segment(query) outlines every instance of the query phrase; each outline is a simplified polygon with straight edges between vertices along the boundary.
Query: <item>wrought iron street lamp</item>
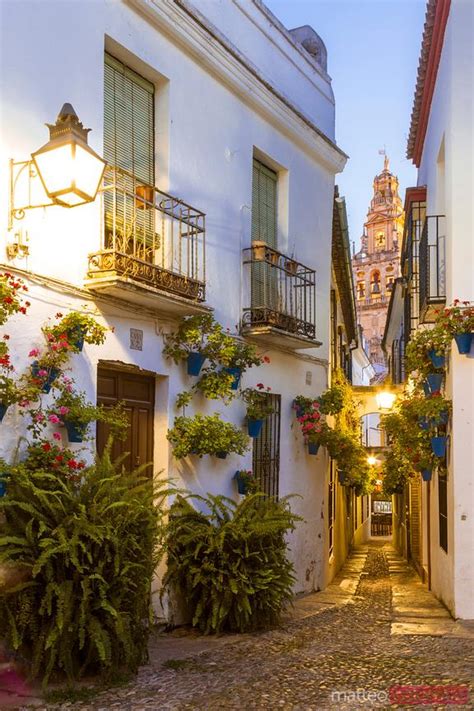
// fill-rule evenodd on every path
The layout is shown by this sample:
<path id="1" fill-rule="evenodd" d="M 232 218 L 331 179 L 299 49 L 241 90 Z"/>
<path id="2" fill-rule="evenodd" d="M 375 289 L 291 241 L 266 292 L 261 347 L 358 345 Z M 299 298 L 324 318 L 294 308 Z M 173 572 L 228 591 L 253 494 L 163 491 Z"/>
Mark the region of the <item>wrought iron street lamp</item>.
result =
<path id="1" fill-rule="evenodd" d="M 54 125 L 47 124 L 50 131 L 50 140 L 31 156 L 32 160 L 19 162 L 10 160 L 10 198 L 9 229 L 13 227 L 13 219 L 22 219 L 27 209 L 57 205 L 72 207 L 94 201 L 101 183 L 106 163 L 93 149 L 88 146 L 87 135 L 90 129 L 85 129 L 80 121 L 71 104 L 65 102 Z M 26 200 L 16 205 L 15 195 L 18 182 L 22 175 L 26 175 L 27 183 Z M 42 200 L 35 202 L 32 198 L 32 183 L 39 178 L 46 194 Z"/>
<path id="2" fill-rule="evenodd" d="M 376 394 L 376 400 L 379 410 L 383 411 L 387 411 L 391 410 L 397 397 L 396 393 L 388 391 L 381 391 Z"/>

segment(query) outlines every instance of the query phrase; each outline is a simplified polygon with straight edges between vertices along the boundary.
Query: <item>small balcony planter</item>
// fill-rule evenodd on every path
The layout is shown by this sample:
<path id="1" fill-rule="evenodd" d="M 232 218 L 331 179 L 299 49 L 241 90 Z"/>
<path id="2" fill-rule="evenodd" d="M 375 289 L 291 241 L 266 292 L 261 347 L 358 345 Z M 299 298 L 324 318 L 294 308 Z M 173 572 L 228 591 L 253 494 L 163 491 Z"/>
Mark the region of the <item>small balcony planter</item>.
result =
<path id="1" fill-rule="evenodd" d="M 223 370 L 234 377 L 234 379 L 231 385 L 231 389 L 233 390 L 237 390 L 239 386 L 242 373 L 242 369 L 237 367 L 227 367 Z"/>
<path id="2" fill-rule="evenodd" d="M 459 333 L 454 335 L 454 339 L 456 343 L 458 350 L 459 354 L 469 354 L 471 349 L 472 339 L 473 333 Z"/>
<path id="3" fill-rule="evenodd" d="M 50 392 L 52 385 L 59 375 L 60 373 L 60 369 L 52 367 L 48 369 L 44 369 L 48 373 L 44 376 L 40 376 L 39 373 L 43 370 L 40 366 L 39 361 L 34 361 L 31 366 L 31 370 L 32 376 L 36 379 L 42 380 L 43 382 L 41 389 L 42 392 L 46 394 Z"/>
<path id="4" fill-rule="evenodd" d="M 69 443 L 82 443 L 84 439 L 85 431 L 85 427 L 77 423 L 65 420 L 64 422 L 68 437 Z"/>
<path id="5" fill-rule="evenodd" d="M 2 421 L 5 415 L 8 408 L 8 405 L 6 405 L 2 403 L 0 403 L 0 422 Z"/>
<path id="6" fill-rule="evenodd" d="M 222 459 L 226 459 L 228 454 L 228 452 L 224 451 L 220 451 L 215 453 L 216 458 Z"/>
<path id="7" fill-rule="evenodd" d="M 446 452 L 447 436 L 444 436 L 431 437 L 431 447 L 433 452 L 437 457 L 441 458 L 445 456 Z"/>
<path id="8" fill-rule="evenodd" d="M 421 472 L 422 480 L 426 482 L 427 482 L 431 481 L 432 477 L 432 470 L 430 469 L 422 469 Z"/>
<path id="9" fill-rule="evenodd" d="M 320 443 L 309 442 L 308 445 L 308 454 L 311 455 L 317 455 L 320 447 Z"/>
<path id="10" fill-rule="evenodd" d="M 187 374 L 193 376 L 198 376 L 204 363 L 206 359 L 206 356 L 199 352 L 190 352 L 187 357 Z"/>
<path id="11" fill-rule="evenodd" d="M 428 351 L 428 356 L 432 363 L 434 367 L 440 369 L 445 367 L 446 359 L 444 355 L 438 355 L 434 349 L 432 349 Z"/>
<path id="12" fill-rule="evenodd" d="M 428 430 L 430 428 L 430 424 L 426 417 L 422 416 L 424 417 L 419 417 L 418 420 L 419 427 L 424 430 Z"/>
<path id="13" fill-rule="evenodd" d="M 264 420 L 262 419 L 248 419 L 247 422 L 248 433 L 251 438 L 256 438 L 259 436 L 263 426 Z"/>
<path id="14" fill-rule="evenodd" d="M 285 268 L 287 272 L 291 275 L 296 275 L 298 266 L 298 263 L 293 260 L 287 259 L 285 262 Z"/>
<path id="15" fill-rule="evenodd" d="M 442 373 L 429 373 L 426 378 L 425 382 L 428 387 L 428 394 L 424 386 L 425 396 L 426 394 L 430 395 L 441 390 L 443 382 L 443 377 L 444 377 Z"/>

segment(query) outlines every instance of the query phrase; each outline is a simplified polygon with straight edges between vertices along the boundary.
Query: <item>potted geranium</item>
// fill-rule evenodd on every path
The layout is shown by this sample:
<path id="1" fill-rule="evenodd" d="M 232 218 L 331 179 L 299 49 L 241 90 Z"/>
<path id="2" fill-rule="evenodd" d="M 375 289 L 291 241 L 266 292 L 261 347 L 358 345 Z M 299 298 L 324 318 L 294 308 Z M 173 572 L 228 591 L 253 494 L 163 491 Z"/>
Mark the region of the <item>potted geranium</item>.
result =
<path id="1" fill-rule="evenodd" d="M 72 349 L 65 335 L 56 341 L 51 333 L 47 347 L 42 351 L 36 347 L 29 352 L 29 357 L 34 359 L 31 365 L 31 374 L 28 379 L 31 385 L 36 387 L 44 393 L 49 393 L 54 382 L 60 374 L 61 368 L 67 360 L 72 350 Z"/>
<path id="2" fill-rule="evenodd" d="M 319 402 L 299 395 L 294 401 L 293 405 L 296 410 L 297 418 L 299 424 L 306 443 L 308 447 L 308 453 L 312 455 L 317 454 L 328 425 L 321 420 L 321 416 Z"/>
<path id="3" fill-rule="evenodd" d="M 0 272 L 0 325 L 2 325 L 14 314 L 19 313 L 26 314 L 27 310 L 30 305 L 30 301 L 23 301 L 22 296 L 28 289 L 21 278 L 15 276 L 8 272 Z"/>
<path id="4" fill-rule="evenodd" d="M 318 400 L 321 414 L 335 415 L 340 413 L 344 406 L 345 395 L 343 385 L 335 383 L 318 397 Z"/>
<path id="5" fill-rule="evenodd" d="M 56 319 L 60 320 L 53 326 L 48 326 L 43 329 L 48 339 L 56 342 L 62 339 L 66 339 L 69 343 L 71 348 L 74 352 L 80 352 L 83 348 L 84 342 L 91 344 L 100 345 L 104 343 L 108 329 L 102 325 L 89 313 L 77 311 L 72 311 L 65 316 L 61 313 L 56 313 Z"/>
<path id="6" fill-rule="evenodd" d="M 208 416 L 197 414 L 193 417 L 180 416 L 175 419 L 174 426 L 167 432 L 167 438 L 173 446 L 173 451 L 175 458 L 180 459 L 189 455 L 195 455 L 202 456 L 206 454 L 215 456 L 219 458 L 226 458 L 229 453 L 243 454 L 249 449 L 249 440 L 240 429 L 231 423 L 224 421 L 218 413 Z"/>
<path id="7" fill-rule="evenodd" d="M 170 358 L 176 363 L 187 361 L 187 371 L 189 375 L 198 376 L 206 358 L 214 358 L 220 350 L 223 339 L 225 335 L 221 325 L 215 321 L 211 314 L 203 314 L 183 318 L 175 332 L 167 335 L 165 339 L 165 345 L 163 352 L 166 357 Z"/>
<path id="8" fill-rule="evenodd" d="M 406 349 L 406 365 L 408 372 L 418 371 L 422 375 L 441 369 L 445 368 L 445 355 L 451 339 L 451 337 L 444 329 L 435 324 L 434 328 L 420 329 L 411 337 Z"/>
<path id="9" fill-rule="evenodd" d="M 437 319 L 437 324 L 446 330 L 450 337 L 454 338 L 460 354 L 469 354 L 471 347 L 472 337 L 474 330 L 474 307 L 473 302 L 456 299 L 451 307 L 447 307 L 440 313 Z"/>
<path id="10" fill-rule="evenodd" d="M 268 395 L 271 390 L 271 387 L 265 387 L 262 383 L 258 383 L 256 388 L 247 388 L 242 391 L 241 396 L 246 405 L 246 410 L 248 433 L 250 437 L 255 438 L 259 436 L 265 420 L 268 416 L 274 412 L 274 408 Z"/>

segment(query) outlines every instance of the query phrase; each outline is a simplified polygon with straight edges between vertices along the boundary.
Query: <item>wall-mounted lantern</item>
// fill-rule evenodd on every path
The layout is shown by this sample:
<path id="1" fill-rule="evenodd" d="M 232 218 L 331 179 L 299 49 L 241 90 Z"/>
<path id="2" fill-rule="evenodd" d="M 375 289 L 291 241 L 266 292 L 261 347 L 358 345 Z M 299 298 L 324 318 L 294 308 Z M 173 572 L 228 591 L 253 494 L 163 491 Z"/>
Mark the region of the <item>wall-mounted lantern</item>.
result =
<path id="1" fill-rule="evenodd" d="M 381 391 L 376 394 L 376 400 L 379 410 L 384 411 L 390 411 L 393 406 L 397 396 L 396 393 L 386 390 L 388 391 Z"/>
<path id="2" fill-rule="evenodd" d="M 62 108 L 54 125 L 47 124 L 50 131 L 50 140 L 37 151 L 32 154 L 32 160 L 21 162 L 10 161 L 10 197 L 9 228 L 13 227 L 13 219 L 23 219 L 25 210 L 52 205 L 60 205 L 66 207 L 74 207 L 95 200 L 107 163 L 88 146 L 87 135 L 90 129 L 85 129 L 79 120 L 71 104 L 65 103 Z M 15 205 L 15 193 L 18 180 L 25 169 L 28 177 L 28 199 L 24 205 Z M 39 177 L 45 192 L 51 202 L 33 203 L 30 197 L 31 193 L 30 184 L 32 179 Z"/>

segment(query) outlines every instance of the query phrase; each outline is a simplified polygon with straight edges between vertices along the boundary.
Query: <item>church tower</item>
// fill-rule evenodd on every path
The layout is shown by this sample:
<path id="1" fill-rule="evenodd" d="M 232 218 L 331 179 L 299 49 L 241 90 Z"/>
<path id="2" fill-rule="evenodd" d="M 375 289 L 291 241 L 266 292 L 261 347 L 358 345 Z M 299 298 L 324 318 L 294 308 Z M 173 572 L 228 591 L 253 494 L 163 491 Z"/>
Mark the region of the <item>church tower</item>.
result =
<path id="1" fill-rule="evenodd" d="M 386 371 L 385 358 L 381 347 L 390 296 L 394 281 L 400 274 L 400 250 L 402 241 L 404 217 L 402 203 L 398 193 L 399 179 L 389 171 L 389 159 L 385 155 L 383 171 L 375 177 L 373 185 L 373 195 L 364 226 L 364 233 L 361 239 L 361 250 L 351 258 L 356 288 L 358 319 L 363 329 L 363 333 L 368 345 L 368 355 L 375 368 L 377 376 L 381 377 Z"/>

